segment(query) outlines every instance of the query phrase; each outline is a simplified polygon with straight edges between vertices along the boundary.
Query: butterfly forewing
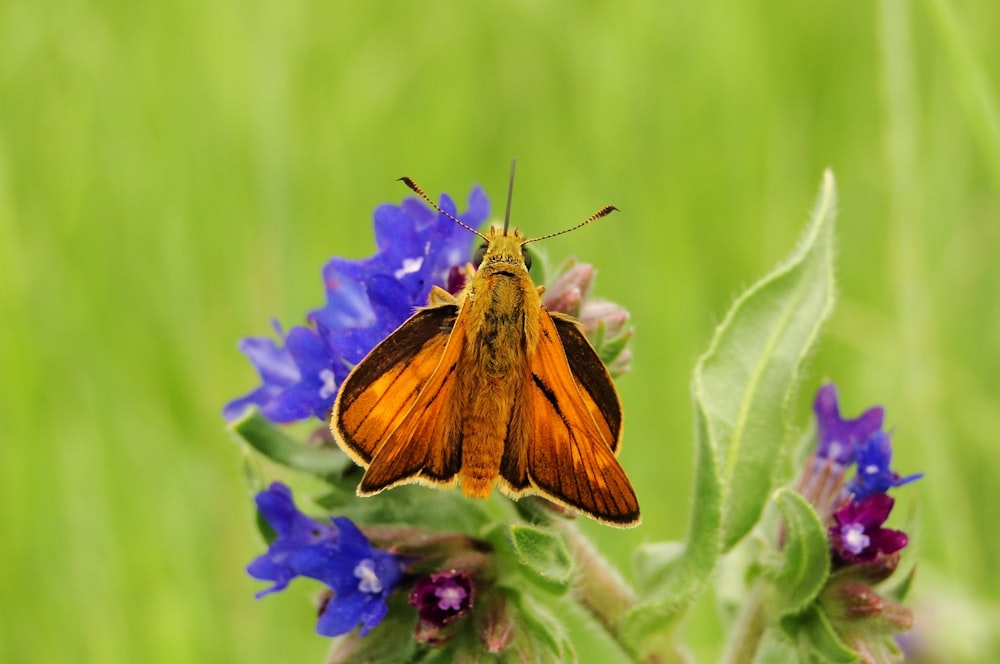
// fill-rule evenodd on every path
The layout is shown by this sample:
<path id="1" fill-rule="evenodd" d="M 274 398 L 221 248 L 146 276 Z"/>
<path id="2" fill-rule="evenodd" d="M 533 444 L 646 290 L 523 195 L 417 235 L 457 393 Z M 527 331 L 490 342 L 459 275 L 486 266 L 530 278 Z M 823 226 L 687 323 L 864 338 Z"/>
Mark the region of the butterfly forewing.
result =
<path id="1" fill-rule="evenodd" d="M 369 465 L 377 448 L 401 423 L 441 361 L 458 309 L 456 305 L 442 305 L 418 311 L 363 359 L 344 381 L 331 416 L 332 430 L 344 449 L 364 467 Z"/>
<path id="2" fill-rule="evenodd" d="M 409 375 L 418 372 L 417 368 L 433 362 L 434 370 L 416 391 L 404 410 L 391 417 L 397 424 L 384 435 L 373 452 L 371 461 L 359 487 L 359 493 L 372 494 L 398 484 L 417 481 L 438 485 L 453 483 L 461 467 L 461 419 L 464 411 L 454 408 L 456 379 L 454 373 L 458 370 L 465 338 L 464 318 L 461 313 L 454 322 L 443 346 L 426 344 L 413 362 L 400 372 L 400 380 L 407 384 L 417 382 Z M 423 376 L 425 372 L 421 368 L 418 373 Z M 422 365 L 420 357 L 426 353 Z"/>

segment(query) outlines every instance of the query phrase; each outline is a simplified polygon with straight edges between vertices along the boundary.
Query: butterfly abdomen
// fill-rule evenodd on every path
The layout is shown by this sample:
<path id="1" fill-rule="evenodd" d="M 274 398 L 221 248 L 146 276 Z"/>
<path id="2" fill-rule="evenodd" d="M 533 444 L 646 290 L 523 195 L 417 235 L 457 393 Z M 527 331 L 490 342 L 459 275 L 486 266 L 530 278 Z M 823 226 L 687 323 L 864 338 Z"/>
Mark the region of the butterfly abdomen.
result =
<path id="1" fill-rule="evenodd" d="M 537 294 L 527 275 L 508 274 L 505 270 L 486 270 L 478 275 L 478 281 L 468 304 L 476 315 L 469 317 L 479 324 L 470 327 L 466 348 L 468 373 L 459 379 L 468 401 L 463 409 L 461 483 L 464 493 L 477 497 L 488 497 L 499 476 L 513 408 L 523 394 L 527 348 L 526 329 L 530 328 L 532 316 L 537 319 L 539 304 L 532 304 L 532 294 L 537 301 Z"/>

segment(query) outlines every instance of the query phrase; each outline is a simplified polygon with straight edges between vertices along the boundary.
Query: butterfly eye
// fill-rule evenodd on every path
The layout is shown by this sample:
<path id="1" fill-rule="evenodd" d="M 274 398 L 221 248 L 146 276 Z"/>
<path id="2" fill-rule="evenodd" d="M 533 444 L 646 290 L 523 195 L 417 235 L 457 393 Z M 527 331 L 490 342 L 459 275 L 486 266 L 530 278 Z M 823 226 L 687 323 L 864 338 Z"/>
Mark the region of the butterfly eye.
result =
<path id="1" fill-rule="evenodd" d="M 530 271 L 532 263 L 531 255 L 526 248 L 522 247 L 521 249 L 522 255 L 526 270 Z"/>
<path id="2" fill-rule="evenodd" d="M 473 264 L 477 269 L 481 264 L 487 250 L 487 245 L 484 243 L 479 246 L 476 251 L 473 258 Z"/>

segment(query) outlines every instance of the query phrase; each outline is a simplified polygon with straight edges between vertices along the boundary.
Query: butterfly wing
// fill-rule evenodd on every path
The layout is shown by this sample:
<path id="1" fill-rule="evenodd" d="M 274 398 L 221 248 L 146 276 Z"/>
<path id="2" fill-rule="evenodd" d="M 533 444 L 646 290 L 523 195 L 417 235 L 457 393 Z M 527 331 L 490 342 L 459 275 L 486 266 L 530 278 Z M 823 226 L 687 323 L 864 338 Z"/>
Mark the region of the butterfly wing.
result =
<path id="1" fill-rule="evenodd" d="M 418 398 L 440 362 L 458 312 L 457 305 L 442 305 L 419 310 L 367 355 L 353 370 L 343 382 L 331 414 L 331 430 L 339 445 L 360 465 L 368 468 L 378 447 L 397 428 Z"/>
<path id="2" fill-rule="evenodd" d="M 563 345 L 566 358 L 573 358 L 569 365 L 581 391 L 581 396 L 606 440 L 615 454 L 619 452 L 621 435 L 622 413 L 620 401 L 612 379 L 605 365 L 583 333 L 578 322 L 573 318 L 560 314 L 550 315 Z"/>
<path id="3" fill-rule="evenodd" d="M 529 361 L 529 374 L 521 429 L 512 426 L 501 474 L 510 492 L 516 495 L 532 492 L 530 488 L 553 501 L 586 513 L 598 520 L 615 526 L 630 526 L 639 523 L 639 505 L 631 484 L 615 456 L 621 429 L 621 407 L 611 379 L 599 357 L 573 322 L 569 319 L 553 318 L 543 307 L 540 317 L 538 345 Z"/>
<path id="4" fill-rule="evenodd" d="M 422 349 L 410 366 L 433 363 L 434 369 L 418 388 L 409 389 L 409 385 L 418 383 L 407 376 L 415 370 L 404 370 L 400 375 L 408 399 L 404 402 L 397 399 L 394 391 L 386 400 L 388 409 L 398 409 L 389 418 L 395 426 L 387 431 L 373 452 L 370 463 L 358 489 L 359 495 L 370 495 L 400 484 L 420 482 L 436 486 L 449 486 L 455 483 L 462 464 L 462 406 L 455 403 L 456 374 L 465 344 L 467 307 L 463 307 L 451 328 L 443 348 L 437 343 Z"/>

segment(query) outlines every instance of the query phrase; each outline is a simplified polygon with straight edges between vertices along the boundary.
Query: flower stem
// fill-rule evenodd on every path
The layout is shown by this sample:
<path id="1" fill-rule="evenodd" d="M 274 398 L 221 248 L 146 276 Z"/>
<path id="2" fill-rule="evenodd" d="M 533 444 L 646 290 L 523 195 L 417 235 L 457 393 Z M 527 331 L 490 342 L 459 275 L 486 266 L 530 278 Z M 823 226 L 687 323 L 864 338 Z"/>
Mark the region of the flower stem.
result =
<path id="1" fill-rule="evenodd" d="M 721 661 L 725 664 L 751 664 L 754 660 L 761 643 L 767 625 L 763 599 L 763 586 L 759 583 L 747 599 L 742 612 L 735 625 L 724 656 Z"/>
<path id="2" fill-rule="evenodd" d="M 622 639 L 622 627 L 627 613 L 636 600 L 634 591 L 577 527 L 569 521 L 553 519 L 553 528 L 562 534 L 570 548 L 576 564 L 572 589 L 575 599 L 604 629 L 611 638 L 620 645 L 625 652 L 634 654 L 634 649 Z"/>

